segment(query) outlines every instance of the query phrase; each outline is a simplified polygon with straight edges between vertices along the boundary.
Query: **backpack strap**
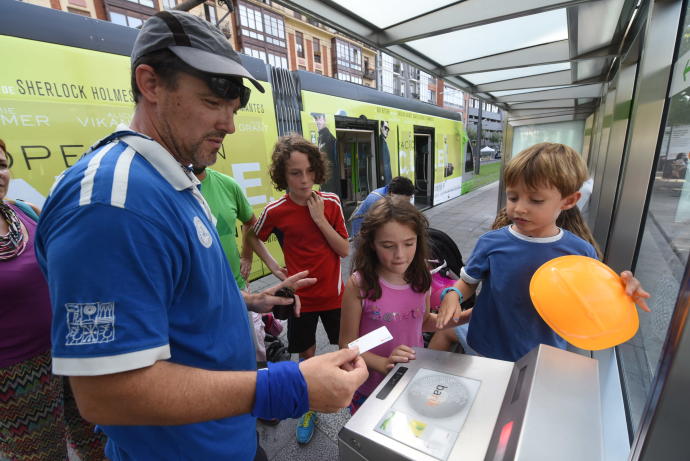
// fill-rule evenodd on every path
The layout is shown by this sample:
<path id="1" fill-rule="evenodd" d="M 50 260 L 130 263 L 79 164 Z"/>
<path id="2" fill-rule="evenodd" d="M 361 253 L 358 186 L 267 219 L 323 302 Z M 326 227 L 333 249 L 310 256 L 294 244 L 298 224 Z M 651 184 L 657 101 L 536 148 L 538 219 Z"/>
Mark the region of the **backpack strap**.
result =
<path id="1" fill-rule="evenodd" d="M 39 218 L 38 214 L 35 211 L 31 206 L 22 200 L 16 198 L 15 204 L 21 211 L 35 222 L 38 222 Z"/>

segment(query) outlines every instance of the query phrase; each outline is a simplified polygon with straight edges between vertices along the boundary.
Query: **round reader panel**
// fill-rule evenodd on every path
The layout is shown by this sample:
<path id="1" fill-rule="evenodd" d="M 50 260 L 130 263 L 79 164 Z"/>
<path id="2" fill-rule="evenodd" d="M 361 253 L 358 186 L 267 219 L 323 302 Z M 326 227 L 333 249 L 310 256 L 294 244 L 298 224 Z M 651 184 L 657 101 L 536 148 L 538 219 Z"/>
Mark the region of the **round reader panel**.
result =
<path id="1" fill-rule="evenodd" d="M 411 385 L 407 392 L 407 396 L 410 406 L 416 411 L 422 415 L 434 418 L 445 418 L 451 416 L 460 412 L 467 403 L 469 399 L 469 393 L 466 387 L 459 378 L 447 375 L 434 375 L 432 376 L 426 376 L 416 380 Z"/>

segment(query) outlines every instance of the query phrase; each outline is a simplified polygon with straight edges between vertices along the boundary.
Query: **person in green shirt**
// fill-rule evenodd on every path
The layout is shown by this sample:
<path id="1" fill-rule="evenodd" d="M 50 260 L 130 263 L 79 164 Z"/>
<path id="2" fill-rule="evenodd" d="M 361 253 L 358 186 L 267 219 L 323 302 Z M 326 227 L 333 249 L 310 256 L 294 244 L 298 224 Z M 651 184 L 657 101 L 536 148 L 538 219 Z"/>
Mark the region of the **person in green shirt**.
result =
<path id="1" fill-rule="evenodd" d="M 253 210 L 239 184 L 231 177 L 210 168 L 195 168 L 194 173 L 201 182 L 201 191 L 217 221 L 216 227 L 225 253 L 240 290 L 245 290 L 247 286 L 247 280 L 251 271 L 252 259 L 252 251 L 256 252 L 276 277 L 283 281 L 286 277 L 285 273 L 262 242 L 248 232 L 256 220 Z M 242 248 L 241 255 L 237 247 L 237 219 L 242 223 Z"/>

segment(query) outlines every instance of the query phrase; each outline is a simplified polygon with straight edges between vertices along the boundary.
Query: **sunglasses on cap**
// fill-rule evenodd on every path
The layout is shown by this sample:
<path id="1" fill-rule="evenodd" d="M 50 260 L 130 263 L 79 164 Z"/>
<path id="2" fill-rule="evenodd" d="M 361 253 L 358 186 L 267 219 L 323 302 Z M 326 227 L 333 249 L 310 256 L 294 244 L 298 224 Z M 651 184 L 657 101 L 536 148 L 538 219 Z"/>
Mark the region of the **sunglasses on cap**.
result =
<path id="1" fill-rule="evenodd" d="M 239 108 L 244 108 L 250 100 L 251 90 L 236 79 L 220 76 L 208 76 L 204 79 L 212 92 L 217 96 L 221 98 L 230 100 L 239 98 L 240 102 Z"/>
<path id="2" fill-rule="evenodd" d="M 240 109 L 245 107 L 249 101 L 251 93 L 251 89 L 243 85 L 241 79 L 225 76 L 202 73 L 203 72 L 193 72 L 192 74 L 205 82 L 214 95 L 222 99 L 231 100 L 239 98 L 240 102 Z"/>

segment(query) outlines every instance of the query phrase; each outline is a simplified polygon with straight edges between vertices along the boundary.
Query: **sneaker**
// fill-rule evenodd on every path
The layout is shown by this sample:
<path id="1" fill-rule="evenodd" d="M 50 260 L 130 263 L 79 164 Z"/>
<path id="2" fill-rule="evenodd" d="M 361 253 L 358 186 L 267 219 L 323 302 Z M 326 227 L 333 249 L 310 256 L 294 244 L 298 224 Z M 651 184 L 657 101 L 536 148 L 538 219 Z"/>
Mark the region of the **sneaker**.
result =
<path id="1" fill-rule="evenodd" d="M 283 330 L 283 325 L 277 320 L 276 320 L 272 314 L 267 314 L 263 316 L 263 320 L 265 325 L 265 332 L 275 337 L 279 336 Z"/>
<path id="2" fill-rule="evenodd" d="M 303 444 L 308 444 L 312 437 L 314 432 L 315 424 L 317 418 L 317 414 L 312 411 L 307 411 L 299 420 L 296 429 L 296 438 L 298 443 Z"/>

